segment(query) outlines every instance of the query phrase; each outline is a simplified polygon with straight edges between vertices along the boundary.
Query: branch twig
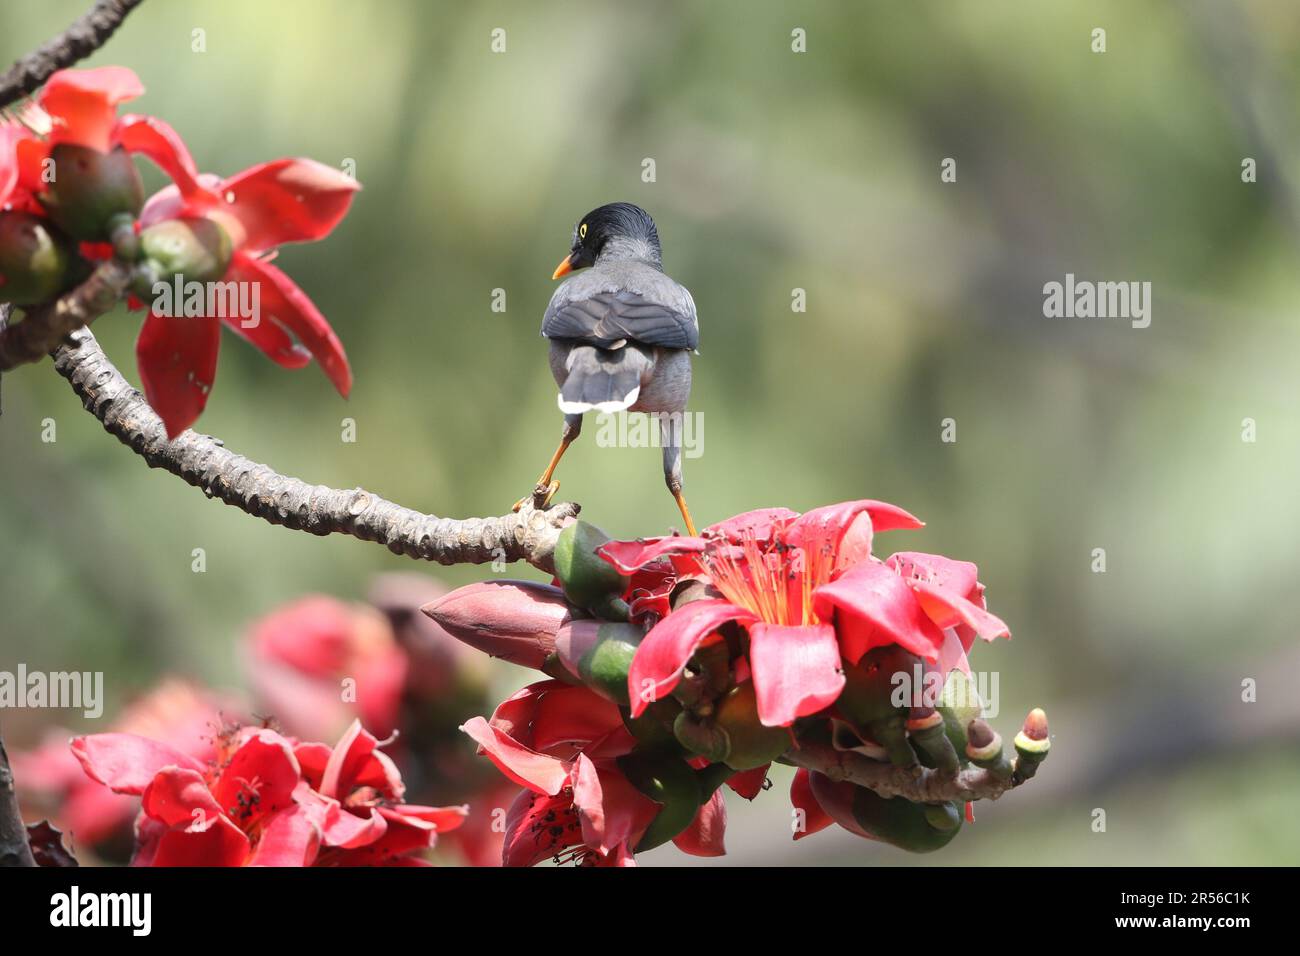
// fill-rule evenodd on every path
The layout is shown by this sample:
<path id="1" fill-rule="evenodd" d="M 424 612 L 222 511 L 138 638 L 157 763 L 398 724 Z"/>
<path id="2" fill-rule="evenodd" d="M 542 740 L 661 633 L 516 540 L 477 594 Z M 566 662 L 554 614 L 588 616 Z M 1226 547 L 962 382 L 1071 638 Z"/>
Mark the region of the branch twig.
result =
<path id="1" fill-rule="evenodd" d="M 0 330 L 0 372 L 8 371 L 20 365 L 38 361 L 55 349 L 69 333 L 86 325 L 113 308 L 126 289 L 130 275 L 129 267 L 116 260 L 110 260 L 101 264 L 88 279 L 53 302 L 28 311 L 23 320 Z"/>
<path id="2" fill-rule="evenodd" d="M 69 66 L 92 53 L 105 43 L 126 17 L 143 0 L 97 0 L 93 8 L 75 21 L 63 32 L 36 50 L 20 58 L 0 79 L 0 107 L 7 106 L 34 91 L 57 70 Z"/>
<path id="3" fill-rule="evenodd" d="M 878 761 L 852 751 L 838 751 L 829 746 L 802 741 L 800 746 L 787 752 L 786 759 L 799 766 L 822 773 L 835 782 L 850 782 L 867 788 L 886 798 L 903 797 L 916 803 L 933 803 L 945 801 L 971 801 L 997 798 L 1017 784 L 1011 777 L 997 775 L 988 770 L 972 767 L 965 769 L 954 775 L 946 775 L 936 770 L 919 767 L 909 769 Z"/>
<path id="4" fill-rule="evenodd" d="M 319 535 L 339 533 L 382 543 L 392 552 L 446 565 L 525 561 L 548 573 L 553 573 L 552 553 L 561 527 L 579 511 L 579 506 L 566 502 L 540 511 L 528 503 L 518 512 L 499 517 L 458 519 L 442 518 L 408 509 L 359 488 L 342 490 L 303 482 L 227 450 L 219 440 L 189 430 L 168 441 L 163 423 L 140 393 L 115 368 L 88 329 L 81 328 L 55 354 L 55 366 L 105 428 L 154 467 L 162 468 L 227 504 L 274 524 Z"/>
<path id="5" fill-rule="evenodd" d="M 2 738 L 0 738 L 0 867 L 32 867 L 36 866 L 28 841 L 26 828 L 19 812 L 13 777 Z"/>

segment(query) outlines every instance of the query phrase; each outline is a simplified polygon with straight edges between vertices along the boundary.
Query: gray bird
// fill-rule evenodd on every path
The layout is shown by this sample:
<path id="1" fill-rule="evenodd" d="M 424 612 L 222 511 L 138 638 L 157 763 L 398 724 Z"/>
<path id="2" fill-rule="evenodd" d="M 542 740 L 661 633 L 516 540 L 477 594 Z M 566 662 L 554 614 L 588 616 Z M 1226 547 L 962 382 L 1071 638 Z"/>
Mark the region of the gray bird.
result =
<path id="1" fill-rule="evenodd" d="M 564 281 L 556 290 L 543 317 L 541 334 L 550 341 L 550 367 L 560 390 L 557 403 L 565 418 L 560 444 L 538 482 L 534 495 L 548 500 L 560 486 L 551 478 L 569 445 L 579 436 L 585 411 L 612 413 L 621 410 L 658 413 L 665 479 L 691 535 L 697 533 L 682 492 L 681 438 L 683 421 L 691 386 L 691 354 L 698 346 L 698 322 L 695 305 L 688 290 L 663 273 L 659 237 L 651 216 L 634 204 L 620 202 L 603 205 L 583 217 L 575 226 L 570 252 L 553 273 L 555 280 L 579 269 L 589 269 Z"/>

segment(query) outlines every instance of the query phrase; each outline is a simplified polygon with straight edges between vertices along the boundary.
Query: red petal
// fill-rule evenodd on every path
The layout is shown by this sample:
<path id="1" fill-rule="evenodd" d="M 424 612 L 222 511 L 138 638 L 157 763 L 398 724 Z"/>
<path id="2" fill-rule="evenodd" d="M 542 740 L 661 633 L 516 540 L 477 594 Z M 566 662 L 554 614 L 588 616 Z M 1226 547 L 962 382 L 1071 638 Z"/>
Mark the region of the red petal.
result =
<path id="1" fill-rule="evenodd" d="M 319 791 L 324 796 L 341 799 L 351 791 L 361 768 L 376 748 L 378 741 L 363 728 L 360 721 L 354 719 L 332 750 L 329 760 L 323 773 Z"/>
<path id="2" fill-rule="evenodd" d="M 692 602 L 671 613 L 650 630 L 637 649 L 629 673 L 629 688 L 633 717 L 639 716 L 651 702 L 659 700 L 671 692 L 681 678 L 682 670 L 698 646 L 727 621 L 738 620 L 745 623 L 756 620 L 755 615 L 724 600 L 708 599 Z"/>
<path id="3" fill-rule="evenodd" d="M 860 499 L 817 508 L 802 515 L 791 524 L 786 535 L 786 540 L 793 545 L 803 547 L 817 541 L 828 540 L 837 551 L 843 546 L 846 553 L 838 562 L 842 566 L 859 563 L 869 557 L 873 533 L 903 528 L 921 528 L 924 524 L 907 512 L 891 504 L 869 499 Z M 859 520 L 864 513 L 869 517 L 869 525 Z M 847 535 L 849 542 L 842 542 Z"/>
<path id="4" fill-rule="evenodd" d="M 864 838 L 873 840 L 877 839 L 858 824 L 851 808 L 857 789 L 854 784 L 847 782 L 833 782 L 823 774 L 814 771 L 809 773 L 810 790 L 813 798 L 827 816 L 844 829 Z"/>
<path id="5" fill-rule="evenodd" d="M 717 790 L 701 807 L 690 825 L 671 841 L 682 851 L 690 855 L 705 857 L 716 857 L 725 855 L 725 830 L 727 819 L 725 803 L 722 790 Z"/>
<path id="6" fill-rule="evenodd" d="M 581 749 L 624 726 L 618 707 L 582 685 L 568 685 L 558 681 L 544 681 L 525 687 L 501 704 L 494 713 L 489 723 L 495 729 L 538 752 L 567 758 L 574 749 Z"/>
<path id="7" fill-rule="evenodd" d="M 252 252 L 265 251 L 285 243 L 318 240 L 329 234 L 346 213 L 354 194 L 360 187 L 356 180 L 336 169 L 309 159 L 284 158 L 252 167 L 222 182 L 221 191 L 226 210 L 239 220 L 247 235 L 239 247 Z"/>
<path id="8" fill-rule="evenodd" d="M 390 817 L 394 814 L 400 815 L 404 822 L 413 825 L 424 825 L 442 834 L 458 829 L 465 821 L 469 812 L 469 805 L 439 807 L 403 804 L 393 808 L 381 808 L 381 812 Z"/>
<path id="9" fill-rule="evenodd" d="M 348 395 L 352 382 L 351 373 L 343 346 L 327 321 L 303 291 L 283 272 L 268 262 L 237 253 L 224 279 L 256 284 L 260 301 L 260 319 L 264 324 L 268 317 L 293 332 L 321 366 L 326 375 L 344 398 Z"/>
<path id="10" fill-rule="evenodd" d="M 225 816 L 218 816 L 204 829 L 171 829 L 162 834 L 148 865 L 156 867 L 240 867 L 247 861 L 250 847 L 248 837 Z"/>
<path id="11" fill-rule="evenodd" d="M 158 772 L 143 793 L 142 810 L 149 817 L 170 826 L 204 827 L 213 826 L 217 818 L 224 818 L 223 808 L 210 791 L 202 774 L 195 770 L 167 766 Z"/>
<path id="12" fill-rule="evenodd" d="M 579 754 L 573 779 L 574 805 L 578 809 L 585 844 L 607 856 L 618 848 L 633 846 L 660 810 L 660 805 L 641 793 L 618 771 L 598 768 L 585 754 Z"/>
<path id="13" fill-rule="evenodd" d="M 942 588 L 922 582 L 915 582 L 913 586 L 920 604 L 927 614 L 939 627 L 946 628 L 962 623 L 972 632 L 988 642 L 1000 637 L 1010 637 L 1009 628 L 1001 619 L 967 599 Z M 970 650 L 967 642 L 965 649 Z"/>
<path id="14" fill-rule="evenodd" d="M 19 178 L 19 167 L 17 151 L 17 143 L 31 135 L 21 126 L 4 123 L 0 123 L 0 210 L 8 202 L 17 185 Z"/>
<path id="15" fill-rule="evenodd" d="M 795 809 L 802 812 L 802 819 L 795 818 L 800 827 L 795 829 L 793 837 L 796 841 L 820 831 L 833 824 L 834 820 L 822 807 L 814 795 L 810 778 L 810 771 L 805 768 L 798 768 L 791 784 L 790 797 L 791 803 Z"/>
<path id="16" fill-rule="evenodd" d="M 149 403 L 163 420 L 169 438 L 175 438 L 197 419 L 205 406 L 214 380 L 220 339 L 220 321 L 213 318 L 166 317 L 150 313 L 142 325 L 136 344 L 137 363 L 144 391 Z"/>
<path id="17" fill-rule="evenodd" d="M 119 793 L 141 794 L 161 769 L 169 765 L 202 772 L 203 764 L 186 754 L 158 741 L 129 733 L 105 733 L 75 738 L 71 744 L 72 751 L 90 777 Z"/>
<path id="18" fill-rule="evenodd" d="M 134 72 L 124 67 L 109 66 L 95 69 L 67 69 L 56 72 L 48 80 L 38 97 L 39 104 L 54 122 L 49 138 L 52 143 L 74 143 L 104 152 L 109 151 L 118 103 L 140 96 L 145 91 Z"/>
<path id="19" fill-rule="evenodd" d="M 896 644 L 931 661 L 935 661 L 944 642 L 943 633 L 923 611 L 911 587 L 892 570 L 881 563 L 870 561 L 851 568 L 836 580 L 819 588 L 814 595 L 814 611 L 822 621 L 834 618 L 843 656 L 854 664 L 869 650 L 875 647 Z"/>
<path id="20" fill-rule="evenodd" d="M 213 795 L 221 807 L 231 808 L 241 806 L 241 798 L 253 808 L 249 815 L 258 817 L 291 806 L 293 792 L 301 777 L 301 771 L 288 741 L 278 733 L 267 729 L 256 729 L 248 733 L 221 771 L 220 776 L 212 788 Z"/>
<path id="21" fill-rule="evenodd" d="M 556 794 L 567 785 L 569 773 L 565 764 L 559 759 L 538 753 L 519 743 L 508 735 L 494 728 L 481 717 L 474 717 L 459 728 L 478 743 L 483 753 L 509 778 L 535 792 L 551 795 Z"/>
<path id="22" fill-rule="evenodd" d="M 146 156 L 162 169 L 177 187 L 181 196 L 188 202 L 196 202 L 202 205 L 214 204 L 219 200 L 216 193 L 200 185 L 198 170 L 183 140 L 170 125 L 154 117 L 129 113 L 119 120 L 113 130 L 113 143 L 128 151 Z"/>
<path id="23" fill-rule="evenodd" d="M 597 550 L 598 554 L 622 573 L 629 575 L 666 555 L 699 553 L 708 549 L 704 538 L 675 535 L 628 541 L 608 541 Z"/>
<path id="24" fill-rule="evenodd" d="M 296 867 L 309 866 L 315 858 L 321 842 L 321 831 L 308 812 L 296 805 L 274 815 L 262 832 L 256 849 L 248 863 L 253 866 Z"/>
<path id="25" fill-rule="evenodd" d="M 828 624 L 800 626 L 775 625 L 760 622 L 749 625 L 750 644 L 749 657 L 760 720 L 765 726 L 788 726 L 798 718 L 818 712 L 836 701 L 845 684 L 839 645 L 834 628 Z"/>
<path id="26" fill-rule="evenodd" d="M 776 507 L 748 511 L 705 528 L 704 535 L 723 538 L 733 543 L 739 543 L 745 536 L 751 536 L 760 542 L 770 541 L 778 531 L 786 527 L 790 522 L 798 517 L 798 513 L 784 507 Z"/>
<path id="27" fill-rule="evenodd" d="M 752 801 L 762 792 L 767 779 L 770 764 L 766 764 L 761 767 L 735 773 L 727 780 L 727 784 L 732 790 L 745 799 Z"/>

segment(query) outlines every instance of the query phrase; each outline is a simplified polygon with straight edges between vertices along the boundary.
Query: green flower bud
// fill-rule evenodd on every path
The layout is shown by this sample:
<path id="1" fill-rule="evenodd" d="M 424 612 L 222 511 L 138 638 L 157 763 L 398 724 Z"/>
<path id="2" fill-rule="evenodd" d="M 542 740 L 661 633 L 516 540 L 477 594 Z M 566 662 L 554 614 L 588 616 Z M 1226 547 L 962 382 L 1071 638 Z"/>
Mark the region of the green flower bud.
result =
<path id="1" fill-rule="evenodd" d="M 138 216 L 144 201 L 143 183 L 134 162 L 128 153 L 120 149 L 105 153 L 83 146 L 63 143 L 55 146 L 50 154 L 53 161 L 54 180 L 39 197 L 49 216 L 72 237 L 85 241 L 108 241 L 110 222 L 116 215 Z"/>
<path id="2" fill-rule="evenodd" d="M 153 267 L 162 281 L 168 281 L 179 276 L 186 282 L 206 282 L 219 280 L 228 269 L 233 251 L 232 243 L 226 231 L 214 222 L 204 219 L 182 219 L 165 221 L 144 229 L 139 235 L 140 247 L 146 264 Z M 146 290 L 135 290 L 142 298 L 153 299 L 153 288 Z"/>
<path id="3" fill-rule="evenodd" d="M 688 710 L 683 710 L 674 721 L 673 730 L 676 740 L 690 752 L 707 758 L 712 763 L 726 760 L 730 753 L 730 741 L 726 732 L 719 728 L 711 718 L 702 718 Z"/>
<path id="4" fill-rule="evenodd" d="M 632 784 L 643 794 L 661 805 L 661 809 L 646 831 L 634 852 L 646 851 L 671 840 L 690 825 L 703 801 L 701 783 L 694 770 L 680 758 L 657 753 L 634 752 L 618 759 L 618 766 Z"/>
<path id="5" fill-rule="evenodd" d="M 910 852 L 925 853 L 940 849 L 952 840 L 960 829 L 963 821 L 960 804 L 953 802 L 934 804 L 916 804 L 902 798 L 885 798 L 866 788 L 857 788 L 852 805 L 853 818 L 862 828 L 876 838 Z"/>
<path id="6" fill-rule="evenodd" d="M 793 745 L 789 730 L 782 727 L 769 727 L 762 724 L 758 716 L 754 683 L 750 680 L 735 687 L 718 701 L 714 717 L 715 727 L 726 735 L 729 746 L 724 759 L 727 765 L 738 771 L 753 769 L 769 763 Z"/>
<path id="7" fill-rule="evenodd" d="M 592 620 L 580 620 L 564 625 L 556 635 L 556 651 L 566 669 L 598 694 L 621 706 L 629 706 L 628 675 L 636 649 L 644 635 L 642 628 L 633 624 Z"/>
<path id="8" fill-rule="evenodd" d="M 640 717 L 631 718 L 629 708 L 620 708 L 624 725 L 637 740 L 648 747 L 674 747 L 678 745 L 673 732 L 674 720 L 681 711 L 681 703 L 670 697 L 649 704 Z"/>
<path id="9" fill-rule="evenodd" d="M 556 575 L 570 601 L 598 616 L 614 620 L 627 619 L 627 606 L 620 596 L 626 591 L 629 579 L 596 553 L 597 548 L 610 540 L 609 536 L 598 528 L 584 521 L 578 520 L 563 529 L 558 537 L 554 552 Z"/>
<path id="10" fill-rule="evenodd" d="M 0 217 L 0 301 L 25 306 L 46 302 L 55 297 L 69 284 L 71 264 L 76 260 L 65 240 L 50 228 L 50 223 L 39 217 L 21 212 L 1 212 Z"/>

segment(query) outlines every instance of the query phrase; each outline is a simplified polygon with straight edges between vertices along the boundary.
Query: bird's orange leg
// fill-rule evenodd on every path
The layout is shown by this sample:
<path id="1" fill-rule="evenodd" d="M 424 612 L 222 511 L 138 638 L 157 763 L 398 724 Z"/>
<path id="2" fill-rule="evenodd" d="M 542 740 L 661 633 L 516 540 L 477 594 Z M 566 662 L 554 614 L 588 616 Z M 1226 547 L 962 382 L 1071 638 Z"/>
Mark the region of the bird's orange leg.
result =
<path id="1" fill-rule="evenodd" d="M 518 512 L 527 501 L 541 499 L 541 507 L 546 507 L 560 487 L 560 483 L 552 480 L 555 471 L 567 449 L 579 435 L 581 428 L 581 415 L 571 415 L 566 417 L 561 440 L 547 467 L 539 478 L 532 494 L 516 502 L 511 510 Z"/>
<path id="2" fill-rule="evenodd" d="M 692 519 L 688 506 L 680 489 L 677 489 L 673 494 L 685 523 L 688 535 L 693 537 L 697 535 L 697 531 Z"/>

